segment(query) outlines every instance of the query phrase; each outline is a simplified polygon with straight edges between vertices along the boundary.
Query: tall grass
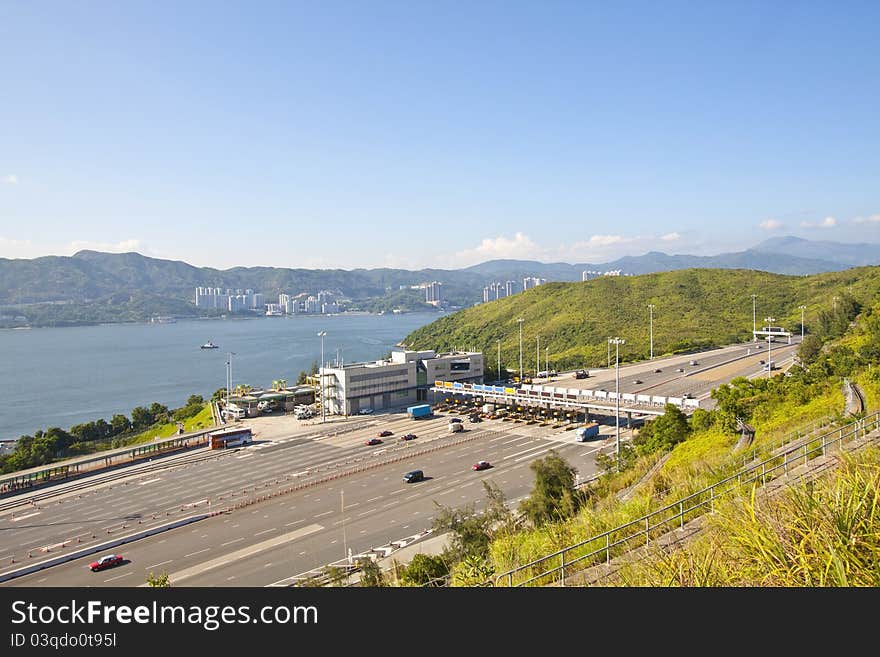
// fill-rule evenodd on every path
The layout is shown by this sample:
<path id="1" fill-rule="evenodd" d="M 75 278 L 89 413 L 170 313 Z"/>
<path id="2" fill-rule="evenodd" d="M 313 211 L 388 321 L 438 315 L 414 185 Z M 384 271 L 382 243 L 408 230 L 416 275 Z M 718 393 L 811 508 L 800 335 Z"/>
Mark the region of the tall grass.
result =
<path id="1" fill-rule="evenodd" d="M 668 552 L 656 548 L 638 562 L 625 565 L 608 584 L 631 586 L 732 586 L 833 587 L 880 586 L 880 449 L 868 448 L 854 455 L 842 455 L 840 468 L 815 481 L 795 483 L 769 498 L 752 488 L 750 495 L 730 499 L 718 505 L 715 514 L 709 516 L 705 533 L 684 548 Z"/>

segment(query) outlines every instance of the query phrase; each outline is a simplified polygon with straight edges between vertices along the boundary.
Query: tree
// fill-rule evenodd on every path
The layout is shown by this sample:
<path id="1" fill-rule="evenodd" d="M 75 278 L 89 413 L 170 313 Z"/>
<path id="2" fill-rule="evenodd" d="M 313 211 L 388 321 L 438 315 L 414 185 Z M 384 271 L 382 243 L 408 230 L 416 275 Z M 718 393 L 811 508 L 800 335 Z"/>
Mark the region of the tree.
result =
<path id="1" fill-rule="evenodd" d="M 807 364 L 812 363 L 820 353 L 822 348 L 822 342 L 818 336 L 814 334 L 807 334 L 798 349 L 798 356 L 802 363 Z"/>
<path id="2" fill-rule="evenodd" d="M 661 450 L 668 450 L 678 443 L 686 439 L 691 430 L 687 420 L 687 416 L 675 405 L 666 403 L 664 415 L 652 421 L 646 423 L 633 442 L 638 452 L 643 455 L 652 453 Z"/>
<path id="3" fill-rule="evenodd" d="M 132 428 L 135 430 L 145 429 L 154 423 L 154 417 L 148 409 L 142 406 L 132 409 L 131 420 Z"/>
<path id="4" fill-rule="evenodd" d="M 171 587 L 169 576 L 167 572 L 163 571 L 161 575 L 155 575 L 152 571 L 148 574 L 146 582 L 149 587 Z"/>
<path id="5" fill-rule="evenodd" d="M 131 423 L 125 415 L 121 414 L 114 414 L 111 419 L 111 431 L 114 436 L 127 432 L 131 429 Z"/>
<path id="6" fill-rule="evenodd" d="M 566 462 L 555 450 L 551 450 L 546 457 L 535 461 L 529 467 L 535 474 L 535 482 L 531 495 L 520 504 L 520 509 L 534 525 L 539 526 L 548 521 L 569 517 L 574 513 L 577 507 L 574 484 L 577 470 Z"/>
<path id="7" fill-rule="evenodd" d="M 363 587 L 382 587 L 386 586 L 385 577 L 379 565 L 370 558 L 362 564 L 361 569 L 360 585 Z"/>
<path id="8" fill-rule="evenodd" d="M 201 395 L 193 394 L 188 397 L 186 404 L 186 406 L 192 406 L 201 405 L 205 403 L 204 399 Z"/>
<path id="9" fill-rule="evenodd" d="M 440 586 L 449 573 L 449 567 L 442 556 L 417 553 L 413 558 L 410 563 L 403 571 L 401 577 L 401 583 L 406 586 Z"/>

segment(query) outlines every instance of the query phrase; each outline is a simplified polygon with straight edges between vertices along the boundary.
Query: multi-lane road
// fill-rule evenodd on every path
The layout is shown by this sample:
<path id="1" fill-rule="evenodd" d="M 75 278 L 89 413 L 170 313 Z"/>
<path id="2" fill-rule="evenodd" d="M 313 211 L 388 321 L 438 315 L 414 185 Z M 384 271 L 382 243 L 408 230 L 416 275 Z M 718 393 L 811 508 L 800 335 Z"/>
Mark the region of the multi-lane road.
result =
<path id="1" fill-rule="evenodd" d="M 38 492 L 4 500 L 0 518 L 0 576 L 30 564 L 198 514 L 204 519 L 111 549 L 125 555 L 127 564 L 94 574 L 87 567 L 94 554 L 4 582 L 9 586 L 142 586 L 150 572 L 168 572 L 173 584 L 192 586 L 258 586 L 287 583 L 296 574 L 421 533 L 430 526 L 438 504 L 455 508 L 485 502 L 481 480 L 494 481 L 512 502 L 529 494 L 534 479 L 528 465 L 554 448 L 586 478 L 596 473 L 595 454 L 613 441 L 614 426 L 603 426 L 600 440 L 576 444 L 573 430 L 495 420 L 466 425 L 466 432 L 449 434 L 445 416 L 415 421 L 398 412 L 372 416 L 305 422 L 286 416 L 256 418 L 247 422 L 254 428 L 256 443 L 238 450 L 216 451 L 205 449 Z M 735 377 L 761 375 L 760 359 L 766 360 L 766 345 L 749 344 L 620 367 L 620 391 L 704 398 L 712 388 Z M 614 390 L 617 375 L 613 367 L 577 381 L 569 375 L 555 378 L 553 385 Z M 783 365 L 798 345 L 777 345 L 773 349 L 773 360 Z M 402 473 L 415 468 L 425 470 L 426 481 L 404 484 Z M 394 432 L 379 446 L 366 446 L 364 442 L 384 428 Z M 470 470 L 477 460 L 489 460 L 495 467 L 482 472 Z M 416 440 L 399 441 L 400 434 L 416 432 Z"/>

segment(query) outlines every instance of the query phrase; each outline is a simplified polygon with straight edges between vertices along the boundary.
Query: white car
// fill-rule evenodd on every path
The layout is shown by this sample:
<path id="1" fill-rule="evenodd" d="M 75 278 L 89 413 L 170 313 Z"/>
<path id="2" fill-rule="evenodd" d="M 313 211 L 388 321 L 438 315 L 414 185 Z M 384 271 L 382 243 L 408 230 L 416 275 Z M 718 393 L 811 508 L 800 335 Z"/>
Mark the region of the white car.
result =
<path id="1" fill-rule="evenodd" d="M 365 408 L 358 411 L 359 416 L 360 415 L 369 415 L 373 413 L 373 409 L 371 408 Z"/>

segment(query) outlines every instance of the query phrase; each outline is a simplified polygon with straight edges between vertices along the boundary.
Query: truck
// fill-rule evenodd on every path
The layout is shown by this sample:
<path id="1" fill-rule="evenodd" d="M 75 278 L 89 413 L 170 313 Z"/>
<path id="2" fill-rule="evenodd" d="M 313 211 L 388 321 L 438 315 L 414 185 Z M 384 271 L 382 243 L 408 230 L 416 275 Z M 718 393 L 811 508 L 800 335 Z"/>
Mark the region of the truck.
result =
<path id="1" fill-rule="evenodd" d="M 590 423 L 576 429 L 576 440 L 579 442 L 585 442 L 591 438 L 595 438 L 599 436 L 599 424 L 595 422 Z"/>
<path id="2" fill-rule="evenodd" d="M 432 416 L 432 411 L 429 404 L 421 404 L 423 405 L 418 405 L 407 407 L 407 412 L 411 418 L 416 419 L 428 417 Z"/>

